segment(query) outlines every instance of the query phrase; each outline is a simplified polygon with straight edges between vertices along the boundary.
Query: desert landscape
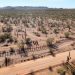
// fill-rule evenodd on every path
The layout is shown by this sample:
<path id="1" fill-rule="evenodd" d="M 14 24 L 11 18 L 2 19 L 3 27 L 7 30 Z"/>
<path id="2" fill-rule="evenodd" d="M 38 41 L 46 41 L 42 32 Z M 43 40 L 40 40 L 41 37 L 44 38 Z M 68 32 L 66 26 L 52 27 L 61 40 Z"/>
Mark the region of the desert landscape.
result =
<path id="1" fill-rule="evenodd" d="M 75 9 L 65 9 L 59 8 L 61 9 L 56 8 L 38 7 L 13 7 L 7 6 L 9 7 L 0 8 L 0 75 L 75 75 Z"/>

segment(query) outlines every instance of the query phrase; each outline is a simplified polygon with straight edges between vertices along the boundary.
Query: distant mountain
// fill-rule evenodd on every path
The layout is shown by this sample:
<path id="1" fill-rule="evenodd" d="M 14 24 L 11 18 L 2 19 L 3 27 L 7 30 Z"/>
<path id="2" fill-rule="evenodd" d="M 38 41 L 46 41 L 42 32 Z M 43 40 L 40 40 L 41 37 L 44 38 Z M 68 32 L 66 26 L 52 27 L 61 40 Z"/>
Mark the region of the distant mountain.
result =
<path id="1" fill-rule="evenodd" d="M 0 8 L 0 10 L 44 10 L 49 8 L 47 7 L 37 7 L 25 6 L 24 7 L 22 6 L 10 7 L 12 6 L 8 6 L 6 7 Z"/>

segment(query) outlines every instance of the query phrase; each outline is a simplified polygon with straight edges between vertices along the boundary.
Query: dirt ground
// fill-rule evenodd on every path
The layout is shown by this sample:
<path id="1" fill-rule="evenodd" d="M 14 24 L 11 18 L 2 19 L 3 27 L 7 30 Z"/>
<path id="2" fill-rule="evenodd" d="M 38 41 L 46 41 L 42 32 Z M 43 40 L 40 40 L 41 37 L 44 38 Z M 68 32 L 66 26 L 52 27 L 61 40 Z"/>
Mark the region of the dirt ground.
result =
<path id="1" fill-rule="evenodd" d="M 33 60 L 19 64 L 8 66 L 10 67 L 0 69 L 0 74 L 3 75 L 18 75 L 16 74 L 20 75 L 24 75 L 32 71 L 34 71 L 34 72 L 42 69 L 47 68 L 47 67 L 56 65 L 66 61 L 66 59 L 69 54 L 69 52 L 65 52 L 63 53 L 57 54 L 55 57 L 49 56 L 35 60 Z M 71 51 L 71 60 L 69 61 L 75 60 L 74 55 L 75 57 L 75 51 L 73 51 L 75 50 Z M 43 75 L 42 73 L 41 75 Z M 49 71 L 48 70 L 48 72 L 49 72 Z M 38 74 L 38 73 L 37 72 L 37 74 Z"/>

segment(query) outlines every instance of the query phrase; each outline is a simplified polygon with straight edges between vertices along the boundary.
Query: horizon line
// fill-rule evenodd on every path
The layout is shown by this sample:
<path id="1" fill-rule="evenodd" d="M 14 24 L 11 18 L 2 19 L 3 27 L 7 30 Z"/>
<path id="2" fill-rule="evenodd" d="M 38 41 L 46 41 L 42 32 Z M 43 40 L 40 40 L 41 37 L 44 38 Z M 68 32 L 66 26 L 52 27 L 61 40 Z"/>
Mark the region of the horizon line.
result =
<path id="1" fill-rule="evenodd" d="M 37 7 L 35 8 L 39 7 L 42 8 L 40 7 L 48 8 L 59 9 L 75 9 L 75 7 L 68 7 L 70 8 L 66 7 L 54 7 L 42 6 L 0 6 L 0 8 L 11 7 Z"/>

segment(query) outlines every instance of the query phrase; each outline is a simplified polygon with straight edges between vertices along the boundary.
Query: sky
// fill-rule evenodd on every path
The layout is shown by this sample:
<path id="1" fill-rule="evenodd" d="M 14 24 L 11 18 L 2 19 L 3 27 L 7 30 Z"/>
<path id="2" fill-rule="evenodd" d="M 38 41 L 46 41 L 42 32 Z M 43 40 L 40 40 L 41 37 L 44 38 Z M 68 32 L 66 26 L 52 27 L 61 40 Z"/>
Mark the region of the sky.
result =
<path id="1" fill-rule="evenodd" d="M 75 0 L 0 0 L 0 7 L 11 6 L 38 6 L 36 7 L 41 6 L 52 8 L 75 8 Z"/>

